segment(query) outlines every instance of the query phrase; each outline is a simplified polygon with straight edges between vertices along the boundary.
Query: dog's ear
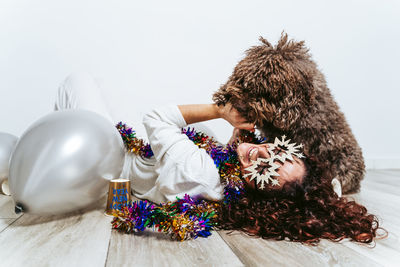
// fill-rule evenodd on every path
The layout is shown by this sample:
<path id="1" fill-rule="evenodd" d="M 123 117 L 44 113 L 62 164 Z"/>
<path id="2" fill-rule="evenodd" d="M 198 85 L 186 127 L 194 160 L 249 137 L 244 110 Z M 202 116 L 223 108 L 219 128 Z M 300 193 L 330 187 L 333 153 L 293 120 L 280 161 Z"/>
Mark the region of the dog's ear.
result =
<path id="1" fill-rule="evenodd" d="M 255 101 L 252 98 L 252 94 L 246 90 L 239 86 L 230 83 L 226 83 L 216 92 L 213 95 L 213 101 L 218 105 L 224 105 L 229 102 L 235 109 L 237 109 L 242 116 L 247 119 L 248 122 L 252 123 L 256 123 L 256 120 L 258 112 L 248 104 Z"/>
<path id="2" fill-rule="evenodd" d="M 276 127 L 282 130 L 286 131 L 294 127 L 299 121 L 303 117 L 307 115 L 308 111 L 313 104 L 315 95 L 315 90 L 311 81 L 310 83 L 304 82 L 307 84 L 299 84 L 297 88 L 292 89 L 288 94 L 282 97 L 281 101 L 275 104 L 275 112 L 272 118 L 272 124 Z"/>
<path id="3" fill-rule="evenodd" d="M 278 78 L 284 83 L 274 83 L 273 90 L 266 90 L 266 92 L 258 93 L 255 95 L 247 95 L 246 99 L 246 103 L 249 107 L 249 110 L 253 112 L 253 117 L 257 126 L 262 127 L 266 122 L 281 130 L 286 131 L 293 128 L 299 121 L 302 117 L 306 116 L 309 110 L 314 103 L 315 97 L 315 90 L 313 80 L 310 75 L 297 70 L 296 80 L 287 80 L 287 73 L 282 77 Z"/>
<path id="4" fill-rule="evenodd" d="M 227 84 L 223 84 L 218 91 L 214 92 L 214 93 L 212 97 L 213 101 L 219 106 L 220 105 L 225 105 L 229 100 L 231 96 L 231 95 L 229 92 Z"/>

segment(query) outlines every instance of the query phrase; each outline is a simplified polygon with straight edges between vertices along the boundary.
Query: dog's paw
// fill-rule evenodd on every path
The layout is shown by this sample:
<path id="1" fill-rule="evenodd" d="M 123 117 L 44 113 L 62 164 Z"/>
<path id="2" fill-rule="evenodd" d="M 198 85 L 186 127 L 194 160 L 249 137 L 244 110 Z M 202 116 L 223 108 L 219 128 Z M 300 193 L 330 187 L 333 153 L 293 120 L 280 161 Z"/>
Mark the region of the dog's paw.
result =
<path id="1" fill-rule="evenodd" d="M 342 195 L 342 189 L 340 181 L 336 178 L 333 178 L 331 182 L 333 189 L 333 190 L 338 196 L 339 197 L 343 196 Z"/>

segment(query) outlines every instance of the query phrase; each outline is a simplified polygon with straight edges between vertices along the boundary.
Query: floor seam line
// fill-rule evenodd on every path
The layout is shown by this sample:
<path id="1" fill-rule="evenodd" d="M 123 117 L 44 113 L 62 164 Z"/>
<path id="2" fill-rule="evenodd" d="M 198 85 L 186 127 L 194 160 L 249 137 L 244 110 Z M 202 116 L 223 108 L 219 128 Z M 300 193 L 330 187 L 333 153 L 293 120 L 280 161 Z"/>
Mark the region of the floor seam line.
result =
<path id="1" fill-rule="evenodd" d="M 3 229 L 0 231 L 0 234 L 7 229 L 18 220 L 25 214 L 23 214 L 17 218 L 16 217 L 14 221 L 13 221 Z M 11 218 L 9 219 L 13 219 L 15 218 Z"/>
<path id="2" fill-rule="evenodd" d="M 241 259 L 235 252 L 229 244 L 223 237 L 223 236 L 219 234 L 219 231 L 216 231 L 220 237 L 224 242 L 231 250 L 233 253 L 237 258 L 243 265 L 243 266 L 247 266 L 246 265 Z"/>
<path id="3" fill-rule="evenodd" d="M 104 267 L 108 266 L 107 265 L 109 253 L 110 246 L 112 235 L 112 230 L 111 228 L 110 236 L 107 249 L 106 255 L 106 259 L 104 265 Z"/>

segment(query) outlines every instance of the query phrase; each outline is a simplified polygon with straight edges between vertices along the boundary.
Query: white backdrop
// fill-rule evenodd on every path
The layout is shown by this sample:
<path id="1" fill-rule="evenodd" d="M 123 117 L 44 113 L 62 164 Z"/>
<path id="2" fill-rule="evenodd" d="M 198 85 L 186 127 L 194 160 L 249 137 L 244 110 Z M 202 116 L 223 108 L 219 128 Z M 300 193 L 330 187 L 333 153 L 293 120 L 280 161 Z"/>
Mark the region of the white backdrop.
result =
<path id="1" fill-rule="evenodd" d="M 354 1 L 350 0 L 326 1 L 234 1 L 230 0 L 216 1 L 142 1 L 124 0 L 114 1 L 96 0 L 92 1 L 76 0 L 61 1 L 45 0 L 0 0 L 0 130 L 20 136 L 31 123 L 52 110 L 58 84 L 72 71 L 88 71 L 97 77 L 115 118 L 129 122 L 131 114 L 165 103 L 211 103 L 211 94 L 223 84 L 247 48 L 258 43 L 258 36 L 263 36 L 275 43 L 283 29 L 294 39 L 304 40 L 327 78 L 328 84 L 361 146 L 369 168 L 391 168 L 400 167 L 400 145 L 398 141 L 400 118 L 399 105 L 400 19 L 400 1 Z M 232 128 L 223 121 L 217 120 L 209 123 L 221 141 L 228 140 Z"/>

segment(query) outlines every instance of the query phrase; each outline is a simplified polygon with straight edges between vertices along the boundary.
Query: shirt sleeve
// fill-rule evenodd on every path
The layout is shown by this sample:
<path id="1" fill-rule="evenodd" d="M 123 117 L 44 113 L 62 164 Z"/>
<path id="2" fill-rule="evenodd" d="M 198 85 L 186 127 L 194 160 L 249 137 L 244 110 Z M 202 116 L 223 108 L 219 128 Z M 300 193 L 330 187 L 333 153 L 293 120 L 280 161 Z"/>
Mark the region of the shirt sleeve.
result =
<path id="1" fill-rule="evenodd" d="M 176 106 L 164 106 L 153 110 L 144 116 L 143 121 L 154 155 L 160 167 L 156 186 L 160 192 L 164 195 L 167 200 L 174 201 L 177 196 L 181 197 L 186 193 L 192 195 L 200 195 L 205 198 L 213 200 L 218 200 L 222 199 L 222 193 L 223 189 L 220 182 L 218 171 L 212 159 L 205 150 L 200 148 L 193 143 L 186 135 L 181 133 L 181 128 L 187 125 L 178 107 Z"/>

